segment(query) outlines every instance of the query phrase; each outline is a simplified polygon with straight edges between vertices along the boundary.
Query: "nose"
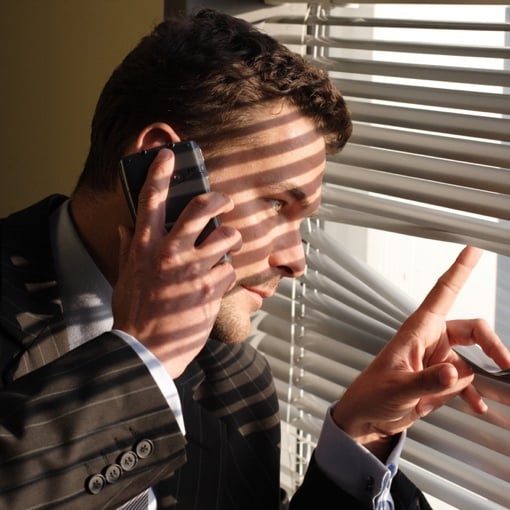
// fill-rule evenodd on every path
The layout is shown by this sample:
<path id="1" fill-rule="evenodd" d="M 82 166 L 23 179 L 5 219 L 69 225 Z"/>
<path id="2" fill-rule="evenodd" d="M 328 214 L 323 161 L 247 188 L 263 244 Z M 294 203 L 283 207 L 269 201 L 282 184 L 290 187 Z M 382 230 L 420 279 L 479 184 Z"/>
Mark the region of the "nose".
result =
<path id="1" fill-rule="evenodd" d="M 282 276 L 296 278 L 300 276 L 304 273 L 306 263 L 304 250 L 299 225 L 298 223 L 290 228 L 280 232 L 275 236 L 271 253 L 269 257 L 269 265 L 280 270 Z"/>

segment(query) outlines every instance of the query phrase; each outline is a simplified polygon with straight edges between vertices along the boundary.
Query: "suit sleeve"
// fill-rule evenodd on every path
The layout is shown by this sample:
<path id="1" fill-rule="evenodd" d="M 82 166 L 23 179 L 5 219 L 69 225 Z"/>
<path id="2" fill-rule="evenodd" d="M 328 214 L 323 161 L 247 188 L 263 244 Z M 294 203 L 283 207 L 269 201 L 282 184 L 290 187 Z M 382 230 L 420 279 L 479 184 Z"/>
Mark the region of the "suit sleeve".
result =
<path id="1" fill-rule="evenodd" d="M 185 462 L 185 442 L 174 416 L 148 370 L 135 352 L 120 337 L 107 333 L 75 349 L 58 359 L 18 379 L 0 391 L 0 510 L 25 510 L 29 508 L 69 508 L 90 509 L 115 508 L 172 473 Z"/>
<path id="2" fill-rule="evenodd" d="M 340 488 L 323 473 L 312 456 L 303 482 L 290 501 L 290 510 L 310 510 L 318 507 L 318 503 L 325 502 L 333 508 L 341 508 L 345 510 L 371 510 L 371 506 L 367 506 Z M 393 479 L 391 491 L 396 510 L 432 510 L 421 491 L 399 470 Z"/>

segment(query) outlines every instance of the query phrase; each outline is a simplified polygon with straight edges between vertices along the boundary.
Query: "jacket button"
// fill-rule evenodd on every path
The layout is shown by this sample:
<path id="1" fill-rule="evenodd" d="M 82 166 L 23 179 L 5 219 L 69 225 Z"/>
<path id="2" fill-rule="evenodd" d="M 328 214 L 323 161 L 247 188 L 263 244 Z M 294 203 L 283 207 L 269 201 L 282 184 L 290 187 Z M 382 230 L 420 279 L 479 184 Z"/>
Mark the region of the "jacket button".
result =
<path id="1" fill-rule="evenodd" d="M 145 439 L 140 441 L 135 445 L 135 451 L 137 455 L 140 459 L 144 459 L 150 456 L 152 453 L 154 449 L 154 445 L 153 445 L 152 441 L 148 440 L 149 439 Z"/>
<path id="2" fill-rule="evenodd" d="M 134 452 L 130 451 L 126 451 L 128 452 L 123 453 L 120 458 L 119 461 L 121 468 L 125 471 L 129 471 L 133 470 L 135 466 L 138 461 L 138 459 Z"/>
<path id="3" fill-rule="evenodd" d="M 86 483 L 86 488 L 88 492 L 95 495 L 100 493 L 104 487 L 106 482 L 104 477 L 100 474 L 96 474 L 89 477 Z"/>
<path id="4" fill-rule="evenodd" d="M 117 482 L 120 478 L 122 474 L 122 469 L 120 465 L 116 464 L 111 464 L 105 469 L 104 474 L 107 483 L 113 483 Z"/>

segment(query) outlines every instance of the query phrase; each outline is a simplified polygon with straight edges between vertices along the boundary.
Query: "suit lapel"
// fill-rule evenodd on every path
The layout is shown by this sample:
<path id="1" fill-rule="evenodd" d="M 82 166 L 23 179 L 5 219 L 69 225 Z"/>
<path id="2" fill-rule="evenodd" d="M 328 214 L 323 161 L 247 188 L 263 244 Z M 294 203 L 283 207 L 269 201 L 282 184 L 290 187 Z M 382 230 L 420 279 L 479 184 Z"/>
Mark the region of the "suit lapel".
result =
<path id="1" fill-rule="evenodd" d="M 189 365 L 183 375 L 176 379 L 175 383 L 180 395 L 182 409 L 185 420 L 186 432 L 186 448 L 187 462 L 183 467 L 176 471 L 174 475 L 158 484 L 154 489 L 158 499 L 158 508 L 165 509 L 172 507 L 178 509 L 184 508 L 222 509 L 221 502 L 225 488 L 223 451 L 226 438 L 225 424 L 196 401 L 195 395 L 197 390 L 204 381 L 205 374 L 197 361 Z M 177 501 L 177 507 L 173 506 Z"/>
<path id="2" fill-rule="evenodd" d="M 244 501 L 245 510 L 275 508 L 279 495 L 279 427 L 277 402 L 271 377 L 263 358 L 247 345 L 226 345 L 210 339 L 195 360 L 175 382 L 179 392 L 185 420 L 187 463 L 170 478 L 163 481 L 156 487 L 159 507 L 166 510 L 178 500 L 175 510 L 193 508 L 212 510 L 233 510 L 238 508 L 238 501 Z"/>
<path id="3" fill-rule="evenodd" d="M 3 338 L 1 344 L 1 359 L 4 381 L 13 380 L 51 361 L 68 350 L 68 343 L 60 298 L 53 265 L 49 227 L 49 218 L 51 213 L 66 197 L 53 196 L 25 210 L 14 214 L 2 221 L 2 284 L 0 300 L 0 334 Z"/>

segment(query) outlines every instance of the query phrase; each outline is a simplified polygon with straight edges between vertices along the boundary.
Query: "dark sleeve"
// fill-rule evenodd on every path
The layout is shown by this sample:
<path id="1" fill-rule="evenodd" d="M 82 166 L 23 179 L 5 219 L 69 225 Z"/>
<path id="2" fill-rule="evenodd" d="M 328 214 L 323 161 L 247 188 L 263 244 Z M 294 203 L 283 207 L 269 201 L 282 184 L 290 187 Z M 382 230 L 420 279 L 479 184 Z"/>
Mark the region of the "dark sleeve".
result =
<path id="1" fill-rule="evenodd" d="M 313 510 L 319 508 L 323 502 L 328 502 L 328 506 L 345 510 L 355 509 L 364 510 L 370 510 L 370 507 L 365 506 L 340 488 L 324 474 L 317 464 L 314 456 L 312 456 L 305 475 L 303 482 L 290 501 L 290 510 Z"/>
<path id="2" fill-rule="evenodd" d="M 290 510 L 314 510 L 320 507 L 321 502 L 328 502 L 328 506 L 345 510 L 371 510 L 371 507 L 365 505 L 340 488 L 323 473 L 312 456 L 303 482 L 290 501 Z M 394 477 L 391 491 L 396 510 L 432 510 L 422 493 L 400 470 Z"/>
<path id="3" fill-rule="evenodd" d="M 406 477 L 401 471 L 398 471 L 393 480 L 391 493 L 395 504 L 395 509 L 422 510 L 432 510 L 432 508 L 421 491 L 415 486 L 413 482 Z"/>
<path id="4" fill-rule="evenodd" d="M 134 351 L 119 337 L 108 333 L 86 343 L 54 361 L 22 377 L 0 390 L 0 510 L 16 510 L 30 508 L 74 508 L 85 509 L 115 508 L 172 473 L 185 462 L 185 441 L 164 397 L 145 366 Z"/>

